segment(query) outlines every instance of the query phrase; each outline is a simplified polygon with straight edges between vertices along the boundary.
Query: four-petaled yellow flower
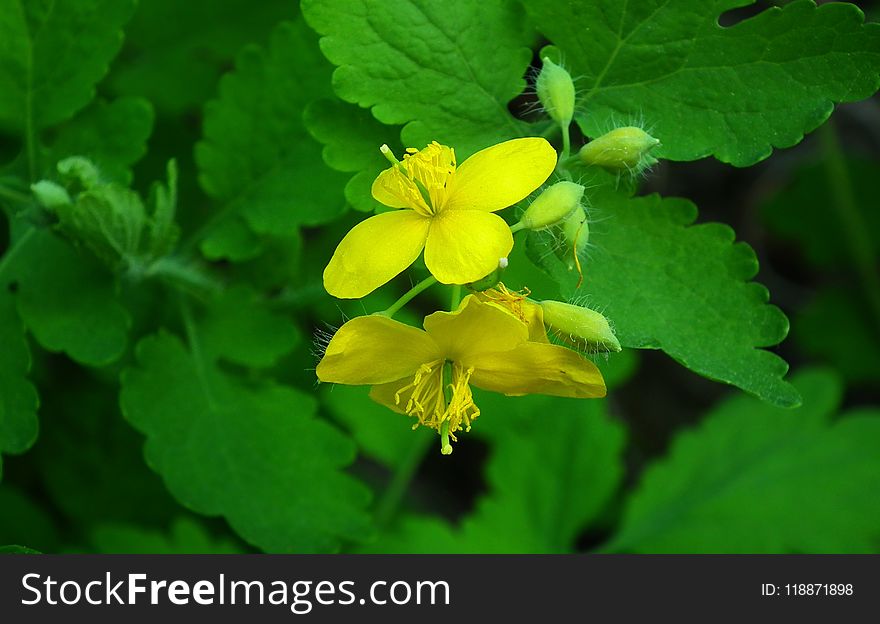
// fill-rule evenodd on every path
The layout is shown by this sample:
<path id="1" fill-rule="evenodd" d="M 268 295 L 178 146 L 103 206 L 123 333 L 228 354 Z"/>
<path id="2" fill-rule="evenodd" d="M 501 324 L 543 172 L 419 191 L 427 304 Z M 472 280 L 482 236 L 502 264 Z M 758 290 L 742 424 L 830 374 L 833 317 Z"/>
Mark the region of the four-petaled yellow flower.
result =
<path id="1" fill-rule="evenodd" d="M 425 263 L 434 277 L 444 284 L 466 284 L 480 279 L 496 269 L 500 258 L 507 256 L 514 245 L 510 229 L 503 219 L 492 213 L 520 201 L 541 185 L 553 171 L 558 155 L 544 138 L 521 138 L 504 142 L 477 152 L 457 167 L 453 149 L 435 142 L 420 151 L 409 149 L 402 162 L 382 172 L 372 186 L 372 196 L 386 206 L 401 209 L 375 215 L 357 225 L 343 238 L 324 272 L 324 285 L 328 293 L 339 298 L 361 298 L 384 284 L 408 267 L 425 249 Z"/>
<path id="2" fill-rule="evenodd" d="M 589 398 L 606 396 L 604 380 L 594 364 L 566 348 L 548 343 L 529 341 L 529 327 L 508 310 L 470 295 L 466 297 L 455 312 L 435 312 L 424 319 L 424 331 L 379 315 L 357 317 L 344 324 L 331 340 L 317 369 L 318 380 L 351 385 L 372 385 L 371 398 L 395 411 L 417 417 L 418 423 L 438 430 L 443 437 L 442 448 L 447 455 L 451 450 L 448 438 L 455 440 L 454 432 L 468 428 L 480 412 L 474 403 L 470 385 L 508 395 L 541 394 L 566 397 Z"/>

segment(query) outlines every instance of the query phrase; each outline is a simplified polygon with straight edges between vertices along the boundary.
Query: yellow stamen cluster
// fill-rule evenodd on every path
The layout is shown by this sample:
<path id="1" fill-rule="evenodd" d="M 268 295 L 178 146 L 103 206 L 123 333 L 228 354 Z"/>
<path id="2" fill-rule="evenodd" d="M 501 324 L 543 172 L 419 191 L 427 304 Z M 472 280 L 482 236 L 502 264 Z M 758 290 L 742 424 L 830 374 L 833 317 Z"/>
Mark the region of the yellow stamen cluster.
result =
<path id="1" fill-rule="evenodd" d="M 399 406 L 405 402 L 402 408 L 408 415 L 417 417 L 418 421 L 413 428 L 423 425 L 430 427 L 440 432 L 445 429 L 453 441 L 458 440 L 453 433 L 463 428 L 468 432 L 472 421 L 480 415 L 480 410 L 474 403 L 469 381 L 475 369 L 464 367 L 457 363 L 447 363 L 443 358 L 421 365 L 410 383 L 399 389 L 395 394 L 395 403 Z"/>
<path id="2" fill-rule="evenodd" d="M 420 213 L 426 216 L 435 215 L 445 202 L 447 197 L 447 182 L 456 169 L 456 161 L 453 148 L 441 145 L 435 141 L 423 149 L 408 148 L 401 164 L 396 170 L 397 175 L 389 178 L 386 184 L 395 185 L 386 189 L 403 198 Z"/>
<path id="3" fill-rule="evenodd" d="M 500 305 L 512 313 L 525 323 L 528 324 L 527 316 L 524 311 L 523 306 L 530 294 L 529 288 L 524 288 L 520 291 L 514 291 L 507 288 L 504 284 L 499 282 L 496 286 L 481 293 L 481 299 Z"/>

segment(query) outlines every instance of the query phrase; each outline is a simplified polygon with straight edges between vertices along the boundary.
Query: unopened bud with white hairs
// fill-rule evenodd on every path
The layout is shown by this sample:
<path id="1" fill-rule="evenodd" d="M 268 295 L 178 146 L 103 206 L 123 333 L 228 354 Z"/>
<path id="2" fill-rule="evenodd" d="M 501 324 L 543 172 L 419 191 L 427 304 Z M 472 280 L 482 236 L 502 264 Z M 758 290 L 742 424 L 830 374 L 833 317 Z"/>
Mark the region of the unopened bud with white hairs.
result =
<path id="1" fill-rule="evenodd" d="M 579 184 L 568 181 L 561 181 L 551 186 L 542 192 L 536 200 L 532 202 L 520 220 L 522 227 L 533 230 L 539 230 L 562 223 L 579 208 L 586 188 Z"/>
<path id="2" fill-rule="evenodd" d="M 549 300 L 540 302 L 543 313 L 543 319 L 546 327 L 550 330 L 562 341 L 584 352 L 605 351 L 612 351 L 617 352 L 621 350 L 621 346 L 609 324 L 608 320 L 601 314 L 588 308 L 556 301 Z"/>
<path id="3" fill-rule="evenodd" d="M 549 116 L 562 127 L 568 127 L 573 118 L 575 103 L 575 89 L 573 81 L 568 71 L 563 67 L 556 64 L 548 58 L 544 56 L 542 68 L 536 81 L 536 91 L 540 102 Z"/>
<path id="4" fill-rule="evenodd" d="M 591 141 L 582 147 L 579 153 L 579 157 L 584 164 L 598 166 L 613 172 L 624 171 L 639 172 L 657 163 L 656 159 L 648 153 L 661 142 L 640 128 L 632 126 L 627 126 L 615 129 Z"/>

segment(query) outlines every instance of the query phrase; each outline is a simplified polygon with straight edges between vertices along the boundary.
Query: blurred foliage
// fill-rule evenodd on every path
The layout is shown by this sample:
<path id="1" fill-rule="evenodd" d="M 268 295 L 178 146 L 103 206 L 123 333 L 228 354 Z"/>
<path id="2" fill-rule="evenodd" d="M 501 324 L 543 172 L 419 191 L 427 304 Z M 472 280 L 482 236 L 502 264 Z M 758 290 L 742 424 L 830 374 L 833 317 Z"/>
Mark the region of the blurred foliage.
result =
<path id="1" fill-rule="evenodd" d="M 880 162 L 880 106 L 872 96 L 880 86 L 880 29 L 851 4 L 796 0 L 779 7 L 733 0 L 622 3 L 491 0 L 441 4 L 424 0 L 189 1 L 0 0 L 0 552 L 136 553 L 333 552 L 880 552 L 880 393 L 880 219 L 875 188 Z M 588 305 L 608 317 L 625 349 L 620 355 L 592 355 L 610 387 L 604 401 L 476 394 L 482 414 L 449 458 L 440 456 L 433 433 L 368 400 L 366 387 L 316 387 L 314 364 L 333 329 L 350 317 L 384 310 L 426 273 L 422 263 L 361 301 L 335 301 L 322 290 L 321 272 L 345 232 L 380 207 L 369 188 L 386 163 L 377 148 L 384 142 L 396 153 L 435 140 L 454 146 L 458 161 L 489 145 L 518 136 L 544 136 L 559 148 L 562 133 L 541 110 L 533 89 L 542 54 L 566 65 L 578 90 L 573 147 L 623 124 L 638 125 L 660 139 L 658 167 L 639 176 L 607 173 L 570 162 L 574 177 L 587 187 L 590 236 L 577 274 L 559 231 L 519 234 L 504 279 L 508 286 Z M 451 288 L 427 290 L 397 317 L 412 325 L 450 301 Z"/>

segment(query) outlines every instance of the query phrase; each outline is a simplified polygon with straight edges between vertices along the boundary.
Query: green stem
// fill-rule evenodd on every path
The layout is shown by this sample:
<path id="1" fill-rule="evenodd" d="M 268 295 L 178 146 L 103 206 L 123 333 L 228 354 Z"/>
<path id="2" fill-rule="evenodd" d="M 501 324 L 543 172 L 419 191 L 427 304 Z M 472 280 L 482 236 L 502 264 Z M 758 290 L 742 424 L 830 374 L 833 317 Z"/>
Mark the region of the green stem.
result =
<path id="1" fill-rule="evenodd" d="M 455 311 L 458 307 L 461 301 L 462 295 L 462 285 L 453 285 L 452 287 L 451 296 L 450 311 Z"/>
<path id="2" fill-rule="evenodd" d="M 24 203 L 28 202 L 32 199 L 30 195 L 14 190 L 4 186 L 0 186 L 0 197 L 4 198 L 17 203 Z"/>
<path id="3" fill-rule="evenodd" d="M 428 435 L 423 433 L 423 435 L 418 435 L 408 450 L 407 454 L 398 465 L 387 487 L 377 505 L 374 518 L 377 526 L 382 529 L 392 519 L 406 494 L 415 475 L 426 453 L 434 439 L 432 435 Z"/>
<path id="4" fill-rule="evenodd" d="M 825 168 L 832 194 L 833 203 L 848 241 L 853 263 L 858 273 L 878 328 L 880 330 L 880 273 L 878 273 L 878 259 L 871 242 L 867 225 L 856 200 L 851 179 L 845 163 L 843 153 L 833 124 L 830 120 L 820 130 L 820 138 L 825 155 Z"/>
<path id="5" fill-rule="evenodd" d="M 32 183 L 36 181 L 36 135 L 34 123 L 33 106 L 33 43 L 30 39 L 27 45 L 26 68 L 26 89 L 25 112 L 25 149 L 27 158 L 29 178 Z"/>
<path id="6" fill-rule="evenodd" d="M 509 226 L 512 234 L 514 234 L 524 229 L 526 227 L 521 221 L 513 225 Z"/>
<path id="7" fill-rule="evenodd" d="M 141 271 L 136 268 L 132 271 L 133 277 L 161 278 L 176 287 L 182 287 L 181 289 L 195 294 L 216 293 L 224 290 L 224 284 L 209 274 L 201 270 L 191 263 L 181 262 L 178 258 L 170 256 L 159 259 Z"/>
<path id="8" fill-rule="evenodd" d="M 378 314 L 392 318 L 400 309 L 416 296 L 437 282 L 436 278 L 429 276 L 418 283 L 388 308 Z"/>
<path id="9" fill-rule="evenodd" d="M 570 157 L 571 145 L 569 127 L 569 125 L 561 126 L 563 143 L 563 147 L 558 159 L 556 167 L 557 173 L 566 179 L 571 180 L 572 176 L 567 166 L 568 161 Z"/>
<path id="10" fill-rule="evenodd" d="M 559 161 L 561 163 L 567 161 L 570 155 L 570 146 L 571 148 L 569 126 L 564 126 L 560 129 L 562 130 L 563 148 Z"/>
<path id="11" fill-rule="evenodd" d="M 178 292 L 178 302 L 186 336 L 195 367 L 196 375 L 203 389 L 204 394 L 209 406 L 212 410 L 216 410 L 219 405 L 212 390 L 206 365 L 206 361 L 203 354 L 196 324 L 188 301 L 185 294 Z"/>
<path id="12" fill-rule="evenodd" d="M 30 225 L 10 246 L 0 260 L 0 277 L 4 273 L 11 264 L 16 255 L 23 249 L 36 232 L 38 229 Z"/>

